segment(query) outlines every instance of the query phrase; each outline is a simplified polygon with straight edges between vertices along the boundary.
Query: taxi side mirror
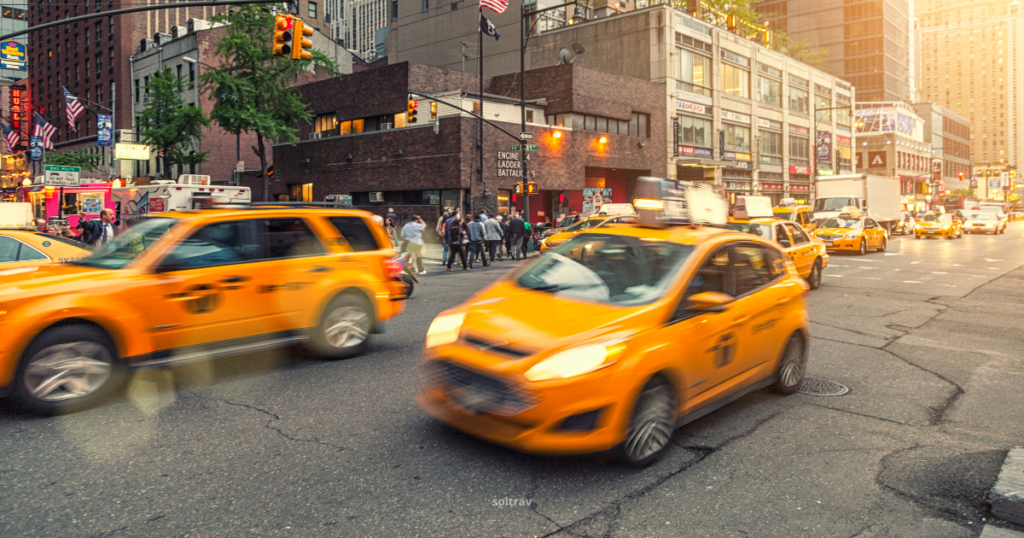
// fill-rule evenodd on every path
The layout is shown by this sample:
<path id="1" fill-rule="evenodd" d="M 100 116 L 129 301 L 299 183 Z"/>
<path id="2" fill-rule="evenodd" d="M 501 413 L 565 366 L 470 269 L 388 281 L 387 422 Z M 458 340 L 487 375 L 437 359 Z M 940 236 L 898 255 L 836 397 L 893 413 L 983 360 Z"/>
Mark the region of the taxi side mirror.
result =
<path id="1" fill-rule="evenodd" d="M 779 245 L 785 248 L 788 248 L 792 246 L 790 240 L 781 238 L 776 241 L 780 244 Z"/>
<path id="2" fill-rule="evenodd" d="M 724 293 L 710 291 L 698 293 L 689 297 L 687 307 L 690 311 L 703 312 L 723 312 L 728 309 L 728 304 L 732 302 L 734 298 Z"/>

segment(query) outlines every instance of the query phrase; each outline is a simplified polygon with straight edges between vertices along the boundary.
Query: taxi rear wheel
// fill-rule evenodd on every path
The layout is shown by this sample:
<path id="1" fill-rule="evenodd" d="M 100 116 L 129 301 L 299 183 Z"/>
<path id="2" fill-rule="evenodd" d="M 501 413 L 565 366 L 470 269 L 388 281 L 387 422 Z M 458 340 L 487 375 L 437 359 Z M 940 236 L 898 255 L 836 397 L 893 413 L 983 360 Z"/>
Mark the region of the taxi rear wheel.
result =
<path id="1" fill-rule="evenodd" d="M 668 446 L 675 428 L 675 399 L 672 387 L 665 379 L 659 376 L 651 379 L 643 388 L 637 398 L 625 440 L 619 448 L 619 458 L 630 466 L 642 467 L 652 464 L 663 456 Z"/>
<path id="2" fill-rule="evenodd" d="M 795 333 L 789 339 L 781 357 L 778 372 L 778 379 L 774 386 L 775 391 L 785 394 L 791 394 L 795 393 L 804 375 L 806 351 L 802 337 L 799 333 Z"/>
<path id="3" fill-rule="evenodd" d="M 808 277 L 807 282 L 809 286 L 812 290 L 818 289 L 820 285 L 821 281 L 822 272 L 821 263 L 821 259 L 816 259 L 813 266 L 810 274 Z"/>
<path id="4" fill-rule="evenodd" d="M 887 248 L 887 239 L 883 238 L 881 242 L 881 247 L 877 250 L 880 252 L 886 252 Z"/>
<path id="5" fill-rule="evenodd" d="M 865 240 L 861 238 L 859 249 L 859 255 L 866 255 L 867 251 L 867 245 Z"/>
<path id="6" fill-rule="evenodd" d="M 92 406 L 109 396 L 124 378 L 122 365 L 118 360 L 113 344 L 104 332 L 95 327 L 83 324 L 54 327 L 40 334 L 25 350 L 17 371 L 13 396 L 22 407 L 34 413 L 45 415 L 54 415 L 78 411 Z"/>
<path id="7" fill-rule="evenodd" d="M 344 295 L 333 300 L 325 310 L 320 324 L 316 329 L 312 339 L 313 348 L 326 359 L 341 359 L 356 356 L 364 352 L 367 347 L 372 323 L 372 310 L 363 299 L 349 295 Z"/>

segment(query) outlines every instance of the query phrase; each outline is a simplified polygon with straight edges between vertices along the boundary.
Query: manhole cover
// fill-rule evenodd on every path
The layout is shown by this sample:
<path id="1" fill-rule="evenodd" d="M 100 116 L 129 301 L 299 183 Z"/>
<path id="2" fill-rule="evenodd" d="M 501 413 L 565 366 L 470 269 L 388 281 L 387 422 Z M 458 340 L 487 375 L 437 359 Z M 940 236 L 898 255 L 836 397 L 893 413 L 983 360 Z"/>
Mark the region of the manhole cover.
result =
<path id="1" fill-rule="evenodd" d="M 801 382 L 797 390 L 799 393 L 818 396 L 840 396 L 849 392 L 849 388 L 841 384 L 829 380 L 817 378 L 804 378 Z"/>

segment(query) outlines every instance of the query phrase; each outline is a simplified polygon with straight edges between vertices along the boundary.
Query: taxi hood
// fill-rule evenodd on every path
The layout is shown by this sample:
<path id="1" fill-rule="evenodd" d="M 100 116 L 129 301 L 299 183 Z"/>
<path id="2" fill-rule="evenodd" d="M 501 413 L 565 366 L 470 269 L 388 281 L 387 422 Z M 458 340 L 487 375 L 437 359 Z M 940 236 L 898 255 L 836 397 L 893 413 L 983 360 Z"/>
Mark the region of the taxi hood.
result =
<path id="1" fill-rule="evenodd" d="M 655 322 L 656 315 L 648 305 L 626 307 L 581 300 L 552 293 L 527 289 L 519 286 L 512 281 L 503 281 L 486 290 L 466 303 L 462 310 L 467 313 L 462 328 L 462 338 L 497 346 L 509 346 L 533 353 L 589 341 L 604 335 L 626 336 L 650 328 Z"/>
<path id="2" fill-rule="evenodd" d="M 44 265 L 33 268 L 12 269 L 0 272 L 0 301 L 15 300 L 34 295 L 48 295 L 52 293 L 68 294 L 96 287 L 98 281 L 102 278 L 121 271 L 94 268 L 65 264 L 59 265 Z"/>
<path id="3" fill-rule="evenodd" d="M 845 234 L 857 230 L 853 228 L 819 228 L 813 232 L 816 234 Z"/>

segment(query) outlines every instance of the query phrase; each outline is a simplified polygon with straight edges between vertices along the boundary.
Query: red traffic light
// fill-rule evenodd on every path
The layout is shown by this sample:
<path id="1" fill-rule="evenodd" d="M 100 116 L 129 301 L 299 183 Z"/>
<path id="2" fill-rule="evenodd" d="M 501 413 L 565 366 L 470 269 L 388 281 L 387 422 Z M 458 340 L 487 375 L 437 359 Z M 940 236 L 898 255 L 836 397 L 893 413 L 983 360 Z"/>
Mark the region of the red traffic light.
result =
<path id="1" fill-rule="evenodd" d="M 565 202 L 565 193 L 560 193 L 559 196 L 559 202 L 560 204 L 564 204 Z"/>
<path id="2" fill-rule="evenodd" d="M 958 178 L 963 181 L 965 174 L 963 171 L 959 171 L 958 174 Z"/>

